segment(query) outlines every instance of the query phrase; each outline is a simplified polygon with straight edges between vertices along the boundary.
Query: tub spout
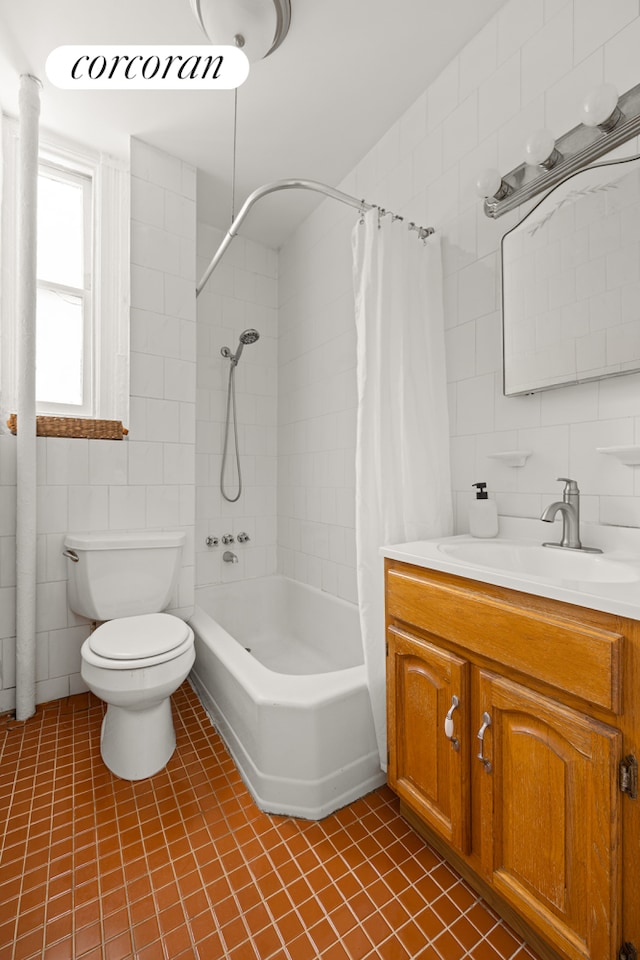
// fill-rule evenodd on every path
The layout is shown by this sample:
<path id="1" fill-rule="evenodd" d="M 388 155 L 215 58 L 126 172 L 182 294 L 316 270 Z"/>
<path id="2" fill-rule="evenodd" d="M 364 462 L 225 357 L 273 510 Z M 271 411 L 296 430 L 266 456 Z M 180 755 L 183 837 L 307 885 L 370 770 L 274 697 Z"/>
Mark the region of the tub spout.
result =
<path id="1" fill-rule="evenodd" d="M 223 561 L 229 563 L 238 563 L 238 558 L 235 553 L 228 550 L 223 553 Z"/>

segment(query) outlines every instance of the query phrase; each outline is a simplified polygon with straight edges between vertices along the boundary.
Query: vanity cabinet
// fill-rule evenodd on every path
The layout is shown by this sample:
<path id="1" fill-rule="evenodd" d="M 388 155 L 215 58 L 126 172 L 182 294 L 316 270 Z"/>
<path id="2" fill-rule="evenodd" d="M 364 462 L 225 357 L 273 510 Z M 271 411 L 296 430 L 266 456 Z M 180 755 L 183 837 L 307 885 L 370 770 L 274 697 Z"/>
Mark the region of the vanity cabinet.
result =
<path id="1" fill-rule="evenodd" d="M 615 960 L 625 942 L 640 943 L 639 803 L 621 791 L 621 765 L 628 753 L 638 753 L 638 717 L 632 679 L 638 680 L 639 623 L 394 561 L 386 560 L 388 739 L 388 783 L 401 799 L 401 812 L 544 957 L 568 960 Z"/>

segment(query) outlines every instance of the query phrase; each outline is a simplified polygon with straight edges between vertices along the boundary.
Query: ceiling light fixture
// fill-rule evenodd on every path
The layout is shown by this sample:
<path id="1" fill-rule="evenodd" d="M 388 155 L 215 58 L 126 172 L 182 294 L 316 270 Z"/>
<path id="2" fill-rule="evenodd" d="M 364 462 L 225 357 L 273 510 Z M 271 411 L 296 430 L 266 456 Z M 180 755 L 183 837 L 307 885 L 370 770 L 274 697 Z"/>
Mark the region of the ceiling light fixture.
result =
<path id="1" fill-rule="evenodd" d="M 219 45 L 234 45 L 242 49 L 251 63 L 264 58 L 274 51 L 282 42 L 288 33 L 291 17 L 290 0 L 190 0 L 192 9 L 197 20 L 211 43 Z"/>
<path id="2" fill-rule="evenodd" d="M 529 137 L 525 146 L 526 161 L 503 176 L 497 171 L 485 171 L 477 180 L 478 194 L 484 198 L 484 211 L 488 217 L 497 218 L 540 193 L 554 187 L 568 176 L 589 165 L 607 153 L 640 133 L 640 83 L 619 97 L 616 88 L 611 84 L 603 84 L 588 93 L 582 102 L 581 123 L 556 140 L 548 130 L 539 130 Z"/>

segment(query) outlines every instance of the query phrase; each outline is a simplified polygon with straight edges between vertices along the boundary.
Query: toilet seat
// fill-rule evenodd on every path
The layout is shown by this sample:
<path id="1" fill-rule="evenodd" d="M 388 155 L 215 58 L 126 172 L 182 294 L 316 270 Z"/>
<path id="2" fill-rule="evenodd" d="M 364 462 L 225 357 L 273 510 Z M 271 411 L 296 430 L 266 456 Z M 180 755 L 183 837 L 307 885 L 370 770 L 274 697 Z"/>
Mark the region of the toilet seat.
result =
<path id="1" fill-rule="evenodd" d="M 145 665 L 149 666 L 176 658 L 193 644 L 193 632 L 186 622 L 175 616 L 160 613 L 121 618 L 105 622 L 92 633 L 83 646 L 85 657 L 95 664 L 99 663 L 106 668 L 122 669 L 127 667 L 136 668 Z"/>

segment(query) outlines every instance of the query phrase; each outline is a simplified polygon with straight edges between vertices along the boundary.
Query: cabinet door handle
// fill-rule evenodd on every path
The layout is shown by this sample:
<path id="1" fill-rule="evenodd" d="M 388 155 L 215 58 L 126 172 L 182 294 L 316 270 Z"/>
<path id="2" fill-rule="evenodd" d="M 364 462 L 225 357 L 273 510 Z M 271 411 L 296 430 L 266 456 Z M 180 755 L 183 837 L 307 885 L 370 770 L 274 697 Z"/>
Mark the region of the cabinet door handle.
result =
<path id="1" fill-rule="evenodd" d="M 478 732 L 477 737 L 480 742 L 480 748 L 477 757 L 483 764 L 486 772 L 490 773 L 492 769 L 491 762 L 483 755 L 484 741 L 484 736 L 487 729 L 491 724 L 491 720 L 490 716 L 487 712 L 483 712 L 482 719 L 483 723 Z"/>
<path id="2" fill-rule="evenodd" d="M 459 740 L 454 735 L 453 711 L 459 707 L 459 700 L 457 696 L 453 694 L 452 699 L 451 706 L 445 718 L 444 727 L 445 736 L 449 739 L 454 750 L 458 751 L 460 748 Z"/>

